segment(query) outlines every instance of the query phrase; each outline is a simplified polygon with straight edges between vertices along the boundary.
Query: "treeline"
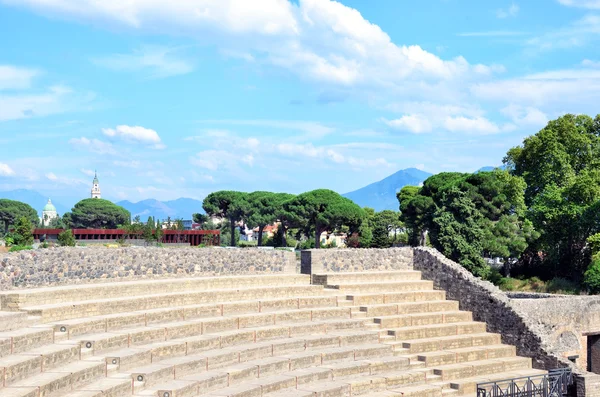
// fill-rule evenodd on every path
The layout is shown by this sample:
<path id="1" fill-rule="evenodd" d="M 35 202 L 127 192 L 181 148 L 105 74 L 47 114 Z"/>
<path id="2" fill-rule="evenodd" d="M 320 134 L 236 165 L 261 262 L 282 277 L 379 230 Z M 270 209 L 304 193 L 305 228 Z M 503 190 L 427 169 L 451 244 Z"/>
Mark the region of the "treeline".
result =
<path id="1" fill-rule="evenodd" d="M 218 191 L 210 194 L 203 200 L 203 208 L 207 215 L 194 214 L 194 220 L 203 224 L 203 228 L 212 228 L 217 227 L 210 222 L 210 216 L 225 220 L 226 231 L 222 236 L 222 240 L 229 239 L 228 244 L 235 247 L 237 241 L 236 234 L 237 226 L 242 224 L 252 229 L 258 228 L 258 246 L 264 245 L 263 233 L 267 225 L 277 224 L 278 231 L 276 245 L 287 246 L 287 240 L 291 234 L 296 238 L 313 239 L 314 245 L 308 243 L 308 247 L 321 248 L 320 236 L 324 232 L 347 234 L 346 245 L 350 247 L 385 247 L 391 245 L 390 233 L 401 228 L 398 212 L 388 211 L 377 213 L 368 208 L 362 208 L 350 200 L 333 191 L 325 189 L 319 189 L 297 195 L 260 191 L 249 193 L 234 191 Z"/>
<path id="2" fill-rule="evenodd" d="M 550 122 L 536 134 L 525 139 L 522 145 L 510 149 L 503 161 L 506 169 L 473 174 L 445 173 L 435 175 L 426 180 L 421 188 L 405 187 L 398 194 L 402 216 L 409 233 L 409 240 L 412 245 L 430 244 L 448 257 L 459 262 L 475 274 L 484 277 L 493 277 L 492 271 L 483 258 L 503 257 L 504 275 L 536 276 L 542 279 L 563 278 L 581 283 L 591 291 L 600 290 L 600 245 L 600 216 L 600 115 L 594 117 L 568 114 Z"/>

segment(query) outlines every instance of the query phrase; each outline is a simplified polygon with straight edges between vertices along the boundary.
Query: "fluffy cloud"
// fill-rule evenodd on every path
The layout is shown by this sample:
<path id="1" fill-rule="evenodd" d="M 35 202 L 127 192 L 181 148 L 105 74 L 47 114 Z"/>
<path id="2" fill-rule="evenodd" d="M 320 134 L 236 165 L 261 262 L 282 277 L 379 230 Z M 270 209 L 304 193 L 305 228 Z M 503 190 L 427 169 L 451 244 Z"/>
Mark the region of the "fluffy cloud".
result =
<path id="1" fill-rule="evenodd" d="M 72 138 L 69 142 L 74 148 L 79 149 L 87 150 L 94 153 L 101 154 L 106 154 L 113 155 L 117 153 L 112 144 L 107 142 L 102 141 L 97 139 L 91 139 L 84 137 L 79 138 Z"/>
<path id="2" fill-rule="evenodd" d="M 501 132 L 503 130 L 510 130 L 509 126 L 500 128 L 498 125 L 483 117 L 470 118 L 462 116 L 458 116 L 456 117 L 448 117 L 444 123 L 444 127 L 448 130 L 452 132 L 482 134 L 493 134 Z"/>
<path id="3" fill-rule="evenodd" d="M 511 119 L 515 124 L 530 126 L 541 127 L 547 124 L 548 120 L 548 116 L 540 110 L 532 107 L 527 107 L 519 106 L 514 104 L 510 104 L 510 105 L 502 109 L 501 112 Z"/>
<path id="4" fill-rule="evenodd" d="M 0 176 L 4 176 L 6 177 L 15 175 L 15 171 L 7 164 L 3 163 L 0 163 Z"/>
<path id="5" fill-rule="evenodd" d="M 566 6 L 576 7 L 583 8 L 592 9 L 596 10 L 600 9 L 600 0 L 558 0 L 559 3 Z"/>
<path id="6" fill-rule="evenodd" d="M 37 70 L 17 67 L 10 65 L 0 65 L 0 90 L 13 89 L 24 89 L 29 88 L 34 77 L 40 73 Z"/>
<path id="7" fill-rule="evenodd" d="M 157 46 L 152 46 L 139 49 L 132 54 L 114 54 L 109 56 L 92 59 L 95 64 L 115 71 L 136 72 L 146 75 L 150 78 L 161 78 L 190 73 L 194 67 L 192 62 L 176 57 L 177 48 L 173 48 Z"/>
<path id="8" fill-rule="evenodd" d="M 498 9 L 496 13 L 497 17 L 503 19 L 503 18 L 514 17 L 519 13 L 520 8 L 517 4 L 513 3 L 506 9 Z"/>
<path id="9" fill-rule="evenodd" d="M 155 148 L 162 149 L 165 147 L 162 142 L 160 137 L 156 131 L 139 126 L 118 125 L 115 129 L 110 128 L 102 129 L 103 134 L 112 138 L 119 138 L 129 142 L 147 144 L 151 145 Z"/>
<path id="10" fill-rule="evenodd" d="M 405 115 L 400 118 L 393 120 L 384 120 L 385 123 L 390 127 L 394 129 L 405 130 L 417 134 L 426 133 L 432 131 L 432 125 L 424 116 L 418 115 Z"/>

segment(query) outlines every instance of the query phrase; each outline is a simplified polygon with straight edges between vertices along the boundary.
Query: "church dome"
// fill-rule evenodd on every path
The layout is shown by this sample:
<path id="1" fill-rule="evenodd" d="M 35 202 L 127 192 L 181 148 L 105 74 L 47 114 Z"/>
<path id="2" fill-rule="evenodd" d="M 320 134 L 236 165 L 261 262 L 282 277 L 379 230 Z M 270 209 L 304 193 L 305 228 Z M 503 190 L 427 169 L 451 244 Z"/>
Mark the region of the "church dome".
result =
<path id="1" fill-rule="evenodd" d="M 56 209 L 54 205 L 52 204 L 50 198 L 45 206 L 44 205 L 43 212 L 56 212 Z"/>

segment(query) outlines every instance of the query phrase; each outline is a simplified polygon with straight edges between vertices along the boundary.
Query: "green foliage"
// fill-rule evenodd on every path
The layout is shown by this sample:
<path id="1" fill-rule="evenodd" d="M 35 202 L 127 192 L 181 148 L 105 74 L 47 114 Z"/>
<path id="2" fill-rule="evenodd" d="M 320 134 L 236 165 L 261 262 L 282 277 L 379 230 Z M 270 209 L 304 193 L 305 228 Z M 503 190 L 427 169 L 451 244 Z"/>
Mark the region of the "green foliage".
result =
<path id="1" fill-rule="evenodd" d="M 30 245 L 12 245 L 9 250 L 9 252 L 16 252 L 26 250 L 31 250 L 34 248 Z"/>
<path id="2" fill-rule="evenodd" d="M 402 215 L 401 219 L 405 222 L 408 234 L 408 242 L 413 245 L 425 245 L 428 236 L 432 245 L 446 256 L 460 263 L 477 276 L 486 277 L 490 271 L 483 258 L 487 256 L 509 258 L 518 258 L 527 247 L 528 242 L 537 236 L 532 224 L 524 219 L 525 207 L 523 195 L 525 185 L 522 178 L 510 175 L 507 171 L 495 170 L 491 172 L 482 172 L 474 174 L 450 173 L 440 173 L 429 178 L 424 182 L 423 187 L 417 190 L 413 187 L 405 187 L 397 194 L 401 204 Z"/>
<path id="3" fill-rule="evenodd" d="M 381 223 L 377 223 L 373 229 L 373 237 L 371 247 L 376 248 L 389 248 L 390 246 L 389 232 L 385 225 Z"/>
<path id="4" fill-rule="evenodd" d="M 337 193 L 326 189 L 319 189 L 301 194 L 290 200 L 284 203 L 285 210 L 293 216 L 299 224 L 303 225 L 305 235 L 307 235 L 314 231 L 315 235 L 315 247 L 320 248 L 320 236 L 322 232 L 327 231 L 333 232 L 337 229 L 343 226 L 347 226 L 350 233 L 358 230 L 362 223 L 365 216 L 363 209 L 350 200 L 341 196 Z"/>
<path id="5" fill-rule="evenodd" d="M 73 234 L 71 230 L 65 230 L 59 234 L 58 237 L 58 241 L 59 245 L 64 247 L 66 246 L 73 247 L 76 245 L 76 241 Z"/>
<path id="6" fill-rule="evenodd" d="M 240 240 L 237 244 L 238 247 L 244 248 L 255 247 L 257 246 L 257 242 L 255 241 L 248 241 Z"/>
<path id="7" fill-rule="evenodd" d="M 39 221 L 37 211 L 27 204 L 17 201 L 6 199 L 0 199 L 0 222 L 4 227 L 4 234 L 8 233 L 10 226 L 14 226 L 18 219 L 24 217 L 28 219 L 31 224 L 37 226 Z"/>
<path id="8" fill-rule="evenodd" d="M 600 260 L 595 260 L 597 261 L 592 262 L 584 274 L 584 284 L 589 291 L 594 294 L 600 293 Z"/>
<path id="9" fill-rule="evenodd" d="M 227 239 L 224 233 L 221 236 L 221 245 L 229 239 L 230 246 L 234 247 L 239 239 L 236 240 L 236 230 L 235 232 L 236 223 L 242 220 L 248 209 L 248 204 L 246 200 L 247 193 L 233 191 L 218 191 L 209 194 L 203 201 L 203 208 L 208 215 L 225 218 L 229 221 L 230 228 Z"/>
<path id="10" fill-rule="evenodd" d="M 33 242 L 33 227 L 30 221 L 26 216 L 22 216 L 17 220 L 15 224 L 14 237 L 14 244 L 20 246 L 30 246 Z"/>
<path id="11" fill-rule="evenodd" d="M 600 233 L 597 233 L 587 238 L 586 241 L 593 256 L 599 253 L 600 253 Z"/>
<path id="12" fill-rule="evenodd" d="M 66 224 L 71 228 L 75 229 L 79 228 L 86 229 L 115 229 L 120 225 L 126 225 L 130 224 L 131 215 L 127 210 L 107 200 L 101 199 L 86 199 L 79 202 L 75 205 L 70 213 L 66 213 L 63 218 Z"/>
<path id="13" fill-rule="evenodd" d="M 160 220 L 157 220 L 156 224 L 156 228 L 154 234 L 154 239 L 155 239 L 159 245 L 162 240 L 164 234 Z"/>
<path id="14" fill-rule="evenodd" d="M 531 242 L 523 261 L 526 267 L 537 273 L 544 273 L 571 279 L 580 279 L 590 262 L 590 253 L 586 244 L 586 238 L 600 231 L 600 161 L 600 115 L 593 119 L 589 116 L 568 114 L 550 122 L 536 134 L 525 139 L 522 145 L 514 148 L 509 151 L 504 161 L 514 175 L 521 176 L 527 184 L 524 198 L 529 209 L 527 215 L 533 226 L 542 233 L 535 241 Z M 543 257 L 537 254 L 543 252 Z"/>

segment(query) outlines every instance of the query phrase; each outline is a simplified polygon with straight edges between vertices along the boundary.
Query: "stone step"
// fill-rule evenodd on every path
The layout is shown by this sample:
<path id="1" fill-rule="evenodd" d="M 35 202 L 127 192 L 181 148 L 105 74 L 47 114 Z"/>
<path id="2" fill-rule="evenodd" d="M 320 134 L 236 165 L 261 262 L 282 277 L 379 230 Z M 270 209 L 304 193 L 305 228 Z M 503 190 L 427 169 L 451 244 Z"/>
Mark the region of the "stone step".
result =
<path id="1" fill-rule="evenodd" d="M 435 375 L 440 375 L 443 381 L 449 381 L 459 379 L 482 376 L 497 373 L 531 369 L 531 359 L 526 357 L 512 357 L 508 358 L 501 358 L 488 360 L 484 360 L 467 363 L 453 364 L 434 367 L 433 371 Z"/>
<path id="2" fill-rule="evenodd" d="M 397 396 L 408 397 L 442 397 L 442 387 L 433 385 L 418 385 L 414 386 L 410 386 L 393 389 L 390 391 L 396 393 Z"/>
<path id="3" fill-rule="evenodd" d="M 8 312 L 0 311 L 0 332 L 10 331 L 13 330 L 29 326 L 32 319 L 29 319 L 27 313 L 23 312 Z"/>
<path id="4" fill-rule="evenodd" d="M 474 334 L 449 336 L 424 339 L 408 340 L 402 341 L 402 347 L 406 349 L 412 354 L 459 348 L 463 348 L 479 346 L 497 345 L 501 343 L 501 337 L 499 334 L 489 333 L 478 333 L 480 334 Z"/>
<path id="5" fill-rule="evenodd" d="M 107 296 L 116 297 L 127 297 L 147 295 L 152 295 L 158 293 L 170 293 L 222 289 L 236 289 L 248 287 L 290 285 L 310 285 L 310 276 L 306 275 L 287 274 L 265 275 L 256 276 L 252 275 L 246 276 L 179 278 L 166 278 L 158 280 L 145 280 L 118 282 L 87 284 L 9 291 L 0 293 L 1 309 L 14 311 L 26 306 L 33 306 L 46 305 L 65 302 L 92 300 L 102 299 Z"/>
<path id="6" fill-rule="evenodd" d="M 486 333 L 486 324 L 481 322 L 465 321 L 466 322 L 461 322 L 442 324 L 437 324 L 391 329 L 388 330 L 389 335 L 394 336 L 397 341 L 402 341 L 434 338 L 458 335 L 456 336 L 463 335 Z"/>
<path id="7" fill-rule="evenodd" d="M 526 379 L 526 377 L 543 375 L 547 373 L 547 371 L 534 369 L 521 369 L 523 370 L 513 371 L 497 372 L 497 373 L 456 380 L 450 382 L 450 387 L 458 392 L 459 395 L 464 396 L 477 392 L 477 384 L 516 378 L 525 378 L 521 380 L 521 384 L 525 383 Z"/>
<path id="8" fill-rule="evenodd" d="M 467 362 L 490 359 L 516 356 L 516 350 L 514 346 L 508 345 L 491 345 L 493 346 L 477 347 L 470 347 L 459 349 L 455 349 L 418 354 L 418 360 L 425 362 L 428 367 L 438 365 L 442 365 Z"/>
<path id="9" fill-rule="evenodd" d="M 387 271 L 365 272 L 334 273 L 318 274 L 314 274 L 312 277 L 313 284 L 324 285 L 332 285 L 349 283 L 364 282 L 395 281 L 421 280 L 421 272 L 412 270 L 407 270 L 403 271 Z"/>
<path id="10" fill-rule="evenodd" d="M 4 357 L 8 354 L 14 354 L 23 352 L 48 344 L 53 343 L 54 339 L 54 332 L 52 328 L 44 327 L 32 327 L 28 328 L 23 328 L 0 333 L 0 357 Z"/>
<path id="11" fill-rule="evenodd" d="M 441 301 L 445 300 L 446 295 L 445 291 L 429 290 L 421 290 L 419 291 L 385 292 L 373 293 L 346 293 L 346 299 L 351 302 L 351 305 L 358 306 L 378 304 L 397 303 L 431 301 L 436 300 Z"/>
<path id="12" fill-rule="evenodd" d="M 408 302 L 404 303 L 393 303 L 369 305 L 360 306 L 360 311 L 367 313 L 369 317 L 391 316 L 405 314 L 423 313 L 434 312 L 457 311 L 459 310 L 459 303 L 456 301 L 448 301 L 441 300 L 437 301 Z"/>
<path id="13" fill-rule="evenodd" d="M 432 312 L 405 314 L 382 317 L 376 317 L 374 320 L 375 323 L 380 324 L 382 328 L 414 327 L 423 325 L 440 324 L 446 323 L 467 322 L 472 321 L 472 313 L 465 311 L 446 311 L 444 312 Z"/>
<path id="14" fill-rule="evenodd" d="M 215 303 L 143 310 L 138 312 L 122 313 L 65 320 L 49 324 L 53 327 L 58 334 L 66 333 L 68 338 L 84 334 L 113 331 L 128 328 L 170 322 L 190 320 L 209 317 L 226 316 L 234 314 L 267 313 L 277 313 L 291 310 L 326 309 L 334 309 L 337 305 L 337 296 L 308 296 L 300 298 L 285 298 Z M 310 314 L 310 310 L 303 312 Z"/>
<path id="15" fill-rule="evenodd" d="M 105 375 L 105 363 L 78 361 L 61 367 L 60 369 L 56 369 L 33 376 L 19 381 L 2 391 L 14 388 L 26 388 L 33 387 L 37 388 L 40 396 L 55 395 L 59 395 L 63 392 L 70 391 L 74 389 L 97 380 Z"/>
<path id="16" fill-rule="evenodd" d="M 360 283 L 350 283 L 331 285 L 327 285 L 327 288 L 334 289 L 347 294 L 357 293 L 382 292 L 416 291 L 429 290 L 433 290 L 433 282 L 426 280 L 414 280 L 412 281 L 400 281 L 382 282 Z"/>
<path id="17" fill-rule="evenodd" d="M 83 386 L 72 392 L 62 395 L 65 397 L 120 397 L 131 396 L 132 392 L 132 381 L 129 379 L 107 378 L 103 378 Z"/>
<path id="18" fill-rule="evenodd" d="M 39 348 L 33 349 L 23 353 L 8 356 L 0 359 L 0 373 L 4 386 L 11 385 L 24 378 L 65 365 L 80 358 L 80 347 L 77 345 L 68 346 L 62 345 L 48 345 Z"/>
<path id="19" fill-rule="evenodd" d="M 280 286 L 255 287 L 240 289 L 229 289 L 168 293 L 101 299 L 35 306 L 25 306 L 20 309 L 31 315 L 40 316 L 42 322 L 46 323 L 78 318 L 104 315 L 118 313 L 139 311 L 151 309 L 221 302 L 245 300 L 255 300 L 288 297 L 295 297 L 304 295 L 311 296 L 322 295 L 324 287 L 313 285 L 284 285 Z"/>

